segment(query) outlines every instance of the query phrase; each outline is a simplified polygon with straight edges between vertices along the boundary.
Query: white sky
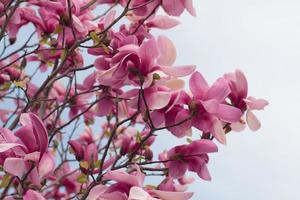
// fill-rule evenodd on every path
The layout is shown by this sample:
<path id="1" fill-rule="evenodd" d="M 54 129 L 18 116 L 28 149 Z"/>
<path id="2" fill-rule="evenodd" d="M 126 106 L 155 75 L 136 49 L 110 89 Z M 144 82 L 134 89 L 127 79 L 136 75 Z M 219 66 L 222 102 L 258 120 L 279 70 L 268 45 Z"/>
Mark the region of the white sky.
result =
<path id="1" fill-rule="evenodd" d="M 262 127 L 259 131 L 254 133 L 247 130 L 241 133 L 235 133 L 229 134 L 227 147 L 220 146 L 219 152 L 211 157 L 209 168 L 213 178 L 211 182 L 199 181 L 190 188 L 196 193 L 192 200 L 279 200 L 300 199 L 299 187 L 300 181 L 300 146 L 299 142 L 300 136 L 300 105 L 300 0 L 193 0 L 199 17 L 194 18 L 186 14 L 181 18 L 182 24 L 165 34 L 173 40 L 178 50 L 177 64 L 196 64 L 201 72 L 212 82 L 224 73 L 232 71 L 237 68 L 243 69 L 248 79 L 251 96 L 266 98 L 270 103 L 266 110 L 256 113 L 262 123 Z"/>

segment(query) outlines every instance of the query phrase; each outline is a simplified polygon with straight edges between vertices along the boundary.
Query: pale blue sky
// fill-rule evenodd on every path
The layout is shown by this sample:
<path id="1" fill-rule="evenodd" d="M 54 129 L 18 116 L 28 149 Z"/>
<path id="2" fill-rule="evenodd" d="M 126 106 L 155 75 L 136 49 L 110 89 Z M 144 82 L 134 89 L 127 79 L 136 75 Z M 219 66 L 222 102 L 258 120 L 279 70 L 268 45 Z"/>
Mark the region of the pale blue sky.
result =
<path id="1" fill-rule="evenodd" d="M 229 134 L 227 147 L 220 146 L 219 152 L 211 157 L 209 168 L 213 178 L 211 182 L 199 181 L 190 188 L 195 192 L 193 200 L 281 200 L 300 199 L 299 187 L 300 179 L 300 146 L 299 142 L 300 136 L 300 75 L 300 1 L 294 0 L 195 0 L 194 3 L 199 17 L 194 18 L 186 14 L 181 19 L 182 24 L 167 34 L 174 42 L 178 51 L 178 64 L 196 64 L 201 72 L 212 82 L 224 73 L 240 68 L 244 71 L 249 81 L 250 95 L 266 98 L 270 103 L 266 110 L 257 114 L 262 123 L 262 127 L 259 131 L 254 133 L 247 130 L 243 132 Z"/>

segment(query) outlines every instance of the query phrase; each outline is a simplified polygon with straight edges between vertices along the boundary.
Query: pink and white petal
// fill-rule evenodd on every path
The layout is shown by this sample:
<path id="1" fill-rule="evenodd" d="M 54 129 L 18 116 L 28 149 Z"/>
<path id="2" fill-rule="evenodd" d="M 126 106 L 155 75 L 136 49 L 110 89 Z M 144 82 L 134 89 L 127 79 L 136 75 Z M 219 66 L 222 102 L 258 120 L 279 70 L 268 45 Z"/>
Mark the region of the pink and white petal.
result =
<path id="1" fill-rule="evenodd" d="M 165 82 L 164 81 L 164 85 L 171 89 L 172 90 L 179 90 L 183 89 L 185 84 L 184 80 L 179 79 L 175 78 L 168 80 Z"/>
<path id="2" fill-rule="evenodd" d="M 158 109 L 165 108 L 163 107 L 167 106 L 170 101 L 171 97 L 171 93 L 169 92 L 157 91 L 159 92 L 155 92 L 147 93 L 145 94 L 145 98 L 148 105 L 149 109 L 153 110 Z"/>
<path id="3" fill-rule="evenodd" d="M 185 7 L 184 6 L 182 0 L 165 0 L 163 1 L 162 2 L 162 6 L 166 13 L 172 16 L 180 16 L 182 12 L 183 12 Z"/>
<path id="4" fill-rule="evenodd" d="M 218 110 L 216 116 L 221 120 L 225 122 L 231 123 L 238 122 L 240 119 L 242 115 L 242 114 L 241 110 L 232 106 L 224 104 L 219 104 Z"/>
<path id="5" fill-rule="evenodd" d="M 158 15 L 153 18 L 154 19 L 149 20 L 146 24 L 148 27 L 152 27 L 156 28 L 163 29 L 163 30 L 172 28 L 176 26 L 180 23 L 177 19 L 171 18 L 168 16 L 167 16 Z"/>
<path id="6" fill-rule="evenodd" d="M 213 113 L 211 114 L 217 113 L 218 109 L 219 109 L 219 105 L 220 105 L 218 101 L 214 99 L 212 99 L 205 101 L 201 101 L 201 103 L 206 111 L 209 113 Z"/>
<path id="7" fill-rule="evenodd" d="M 172 66 L 174 67 L 166 66 L 160 66 L 160 69 L 166 74 L 171 76 L 180 77 L 188 76 L 189 75 L 195 71 L 196 67 L 195 65 L 186 65 L 182 66 Z"/>
<path id="8" fill-rule="evenodd" d="M 29 169 L 29 167 L 22 158 L 6 158 L 4 162 L 3 169 L 8 173 L 14 176 L 16 176 L 20 178 L 22 178 L 24 174 L 26 174 Z"/>
<path id="9" fill-rule="evenodd" d="M 240 94 L 241 92 L 241 96 L 246 97 L 248 92 L 248 85 L 247 80 L 245 76 L 242 71 L 237 69 L 235 72 L 235 76 L 237 84 L 236 83 L 237 90 Z"/>
<path id="10" fill-rule="evenodd" d="M 90 192 L 87 198 L 87 199 L 92 200 L 98 200 L 101 196 L 102 194 L 106 192 L 107 188 L 107 186 L 103 185 L 98 185 L 94 187 L 93 187 Z"/>
<path id="11" fill-rule="evenodd" d="M 0 153 L 7 151 L 15 147 L 23 147 L 23 149 L 27 149 L 24 145 L 16 143 L 4 143 L 0 144 Z"/>
<path id="12" fill-rule="evenodd" d="M 0 127 L 0 134 L 4 141 L 8 143 L 12 143 L 16 142 L 18 138 L 14 135 L 12 131 L 6 128 L 4 128 Z"/>
<path id="13" fill-rule="evenodd" d="M 38 172 L 41 179 L 47 178 L 47 177 L 53 173 L 55 167 L 55 163 L 53 155 L 48 151 L 49 152 L 44 153 L 39 163 L 38 168 Z"/>
<path id="14" fill-rule="evenodd" d="M 42 194 L 36 191 L 29 189 L 25 194 L 23 197 L 23 200 L 46 200 L 46 198 L 44 198 Z"/>
<path id="15" fill-rule="evenodd" d="M 172 41 L 168 38 L 164 36 L 158 36 L 157 41 L 160 53 L 158 58 L 157 61 L 158 64 L 161 65 L 172 66 L 176 59 L 176 49 Z"/>
<path id="16" fill-rule="evenodd" d="M 135 187 L 131 187 L 129 194 L 128 200 L 159 200 L 157 199 L 152 197 L 145 191 L 141 188 L 139 187 L 133 186 Z"/>
<path id="17" fill-rule="evenodd" d="M 227 98 L 231 91 L 227 80 L 223 78 L 219 78 L 210 88 L 208 91 L 207 95 L 207 99 L 215 99 L 219 101 L 220 103 L 224 101 L 226 96 Z"/>
<path id="18" fill-rule="evenodd" d="M 113 10 L 111 11 L 107 14 L 106 15 L 104 21 L 104 28 L 107 28 L 115 19 L 116 14 L 116 10 Z"/>
<path id="19" fill-rule="evenodd" d="M 193 1 L 191 0 L 184 0 L 184 5 L 187 10 L 192 16 L 196 17 L 196 11 L 194 7 L 193 6 Z"/>
<path id="20" fill-rule="evenodd" d="M 199 98 L 203 98 L 203 95 L 207 92 L 209 88 L 208 84 L 200 72 L 194 72 L 191 77 L 189 81 L 189 86 L 191 91 L 194 96 Z"/>
<path id="21" fill-rule="evenodd" d="M 36 151 L 25 155 L 24 158 L 25 161 L 29 161 L 38 162 L 40 158 L 40 152 Z"/>
<path id="22" fill-rule="evenodd" d="M 236 122 L 231 124 L 230 123 L 230 127 L 233 131 L 240 132 L 244 130 L 246 126 L 246 123 Z"/>
<path id="23" fill-rule="evenodd" d="M 251 110 L 248 110 L 246 114 L 246 120 L 249 127 L 252 131 L 256 131 L 261 127 L 261 123 L 260 122 Z"/>
<path id="24" fill-rule="evenodd" d="M 103 175 L 103 180 L 112 180 L 118 182 L 127 184 L 133 186 L 142 186 L 143 184 L 143 178 L 138 176 L 132 175 L 120 170 L 112 170 L 114 171 L 109 171 Z"/>
<path id="25" fill-rule="evenodd" d="M 176 179 L 180 178 L 184 176 L 188 168 L 187 162 L 186 164 L 184 161 L 178 160 L 176 161 L 170 161 L 168 164 L 169 172 L 169 176 L 171 176 L 171 177 Z"/>
<path id="26" fill-rule="evenodd" d="M 87 31 L 83 25 L 80 20 L 77 16 L 73 14 L 72 17 L 73 24 L 75 28 L 78 32 L 83 33 L 86 31 Z"/>
<path id="27" fill-rule="evenodd" d="M 161 199 L 166 200 L 186 200 L 190 199 L 193 195 L 193 193 L 191 192 L 172 192 L 168 191 L 154 190 L 150 190 L 149 193 L 156 196 Z"/>
<path id="28" fill-rule="evenodd" d="M 192 154 L 203 154 L 217 152 L 218 150 L 218 148 L 216 144 L 210 140 L 206 139 L 199 139 L 194 141 L 189 145 L 190 147 L 189 152 Z"/>
<path id="29" fill-rule="evenodd" d="M 257 99 L 253 97 L 249 97 L 246 99 L 244 99 L 245 102 L 249 108 L 249 109 L 254 110 L 263 110 L 265 106 L 267 106 L 269 104 L 268 101 L 267 101 L 263 99 Z"/>
<path id="30" fill-rule="evenodd" d="M 218 120 L 216 120 L 213 124 L 213 126 L 211 132 L 212 134 L 216 139 L 218 141 L 222 144 L 226 145 L 226 135 L 223 129 L 223 127 L 222 123 Z"/>
<path id="31" fill-rule="evenodd" d="M 159 50 L 156 41 L 154 37 L 152 37 L 147 41 L 143 42 L 140 47 L 138 53 L 141 59 L 142 60 L 143 60 L 147 63 L 151 63 L 151 61 L 159 56 Z"/>
<path id="32" fill-rule="evenodd" d="M 211 180 L 211 177 L 207 167 L 206 163 L 203 163 L 202 166 L 201 166 L 199 171 L 197 172 L 198 176 L 204 180 L 209 181 Z"/>

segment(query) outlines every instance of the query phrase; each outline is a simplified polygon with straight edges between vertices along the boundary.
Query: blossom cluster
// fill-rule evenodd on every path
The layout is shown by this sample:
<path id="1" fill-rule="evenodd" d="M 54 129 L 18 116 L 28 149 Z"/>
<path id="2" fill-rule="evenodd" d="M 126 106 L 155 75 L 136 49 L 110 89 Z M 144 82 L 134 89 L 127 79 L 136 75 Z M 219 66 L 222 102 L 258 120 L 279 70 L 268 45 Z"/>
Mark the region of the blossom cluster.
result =
<path id="1" fill-rule="evenodd" d="M 226 144 L 226 135 L 232 131 L 241 131 L 247 126 L 255 132 L 262 125 L 252 111 L 264 109 L 268 102 L 248 95 L 248 83 L 242 71 L 238 69 L 217 79 L 213 84 L 209 84 L 194 65 L 176 65 L 176 50 L 172 41 L 164 35 L 156 36 L 150 32 L 155 29 L 166 30 L 179 25 L 178 17 L 185 11 L 196 17 L 192 0 L 27 0 L 0 0 L 0 45 L 0 120 L 2 124 L 0 132 L 1 199 L 92 199 L 121 200 L 186 200 L 191 198 L 193 193 L 188 191 L 188 186 L 194 182 L 194 177 L 190 176 L 190 172 L 195 173 L 202 180 L 212 180 L 208 169 L 209 155 L 218 151 L 217 143 Z M 173 135 L 173 139 L 186 138 L 186 143 L 166 149 L 154 149 L 153 145 L 164 132 Z M 149 176 L 156 176 L 159 183 L 154 185 L 146 181 Z M 22 31 L 27 30 L 29 26 L 34 26 L 33 34 L 20 35 Z M 189 78 L 188 89 L 184 84 L 183 78 Z M 27 41 L 23 45 L 18 44 L 20 39 Z"/>

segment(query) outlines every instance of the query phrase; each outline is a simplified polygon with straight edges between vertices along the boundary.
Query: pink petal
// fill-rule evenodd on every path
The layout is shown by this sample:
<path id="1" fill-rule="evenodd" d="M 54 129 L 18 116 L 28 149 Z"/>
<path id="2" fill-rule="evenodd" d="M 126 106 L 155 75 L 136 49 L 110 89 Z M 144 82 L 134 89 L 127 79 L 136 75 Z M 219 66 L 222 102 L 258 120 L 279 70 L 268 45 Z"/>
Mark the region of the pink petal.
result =
<path id="1" fill-rule="evenodd" d="M 104 22 L 104 28 L 107 28 L 114 20 L 116 15 L 116 11 L 114 10 L 110 11 L 105 17 Z"/>
<path id="2" fill-rule="evenodd" d="M 92 200 L 98 200 L 101 196 L 102 194 L 106 192 L 107 188 L 107 186 L 103 185 L 98 185 L 94 187 L 93 187 L 90 192 L 88 197 L 87 198 L 87 199 Z"/>
<path id="3" fill-rule="evenodd" d="M 267 101 L 263 99 L 257 99 L 253 97 L 249 97 L 246 99 L 244 99 L 245 103 L 248 105 L 249 109 L 254 110 L 260 110 L 265 109 L 263 108 L 269 104 L 268 101 Z"/>
<path id="4" fill-rule="evenodd" d="M 236 122 L 231 124 L 230 125 L 231 129 L 234 131 L 239 132 L 244 130 L 246 126 L 246 123 Z"/>
<path id="5" fill-rule="evenodd" d="M 156 16 L 152 19 L 146 23 L 148 27 L 152 27 L 156 28 L 163 29 L 163 30 L 172 28 L 176 26 L 180 23 L 177 19 L 171 18 L 167 16 L 163 16 L 159 15 L 160 16 Z"/>
<path id="6" fill-rule="evenodd" d="M 192 16 L 196 17 L 196 12 L 194 7 L 193 6 L 193 1 L 191 0 L 184 0 L 184 5 L 187 10 Z"/>
<path id="7" fill-rule="evenodd" d="M 196 67 L 195 65 L 186 65 L 184 66 L 176 66 L 172 67 L 164 66 L 160 66 L 160 68 L 165 74 L 177 77 L 183 77 L 189 75 L 195 71 Z"/>
<path id="8" fill-rule="evenodd" d="M 162 2 L 162 6 L 166 13 L 172 16 L 180 16 L 180 15 L 184 10 L 185 7 L 184 6 L 182 0 L 163 0 Z"/>
<path id="9" fill-rule="evenodd" d="M 246 120 L 249 127 L 252 131 L 256 131 L 261 127 L 261 123 L 260 122 L 257 118 L 253 113 L 251 110 L 248 110 L 246 114 Z"/>
<path id="10" fill-rule="evenodd" d="M 40 152 L 36 151 L 25 155 L 24 158 L 25 161 L 29 161 L 38 162 L 40 158 Z"/>
<path id="11" fill-rule="evenodd" d="M 228 95 L 229 95 L 231 91 L 229 86 L 227 80 L 223 78 L 219 78 L 210 88 L 208 91 L 207 96 L 208 99 L 215 99 L 219 101 L 219 102 L 223 102 Z"/>
<path id="12" fill-rule="evenodd" d="M 169 92 L 157 91 L 159 92 L 155 92 L 147 93 L 145 94 L 145 98 L 148 105 L 149 109 L 153 110 L 158 109 L 165 108 L 163 107 L 167 106 L 170 101 L 171 97 L 171 94 Z"/>
<path id="13" fill-rule="evenodd" d="M 220 105 L 218 101 L 214 99 L 210 99 L 212 100 L 202 101 L 201 102 L 201 103 L 206 111 L 213 114 L 216 113 L 217 113 L 218 109 L 219 109 L 219 105 Z"/>
<path id="14" fill-rule="evenodd" d="M 241 96 L 246 97 L 248 92 L 248 85 L 247 80 L 245 76 L 241 70 L 236 70 L 235 73 L 236 81 L 237 83 L 236 84 L 237 90 L 240 94 L 241 92 Z"/>
<path id="15" fill-rule="evenodd" d="M 204 162 L 200 169 L 198 173 L 197 173 L 199 176 L 200 177 L 204 180 L 209 181 L 211 180 L 211 177 L 206 164 Z"/>
<path id="16" fill-rule="evenodd" d="M 141 188 L 139 187 L 133 186 L 135 187 L 131 187 L 129 194 L 128 200 L 159 200 L 157 199 L 152 197 L 145 191 Z"/>
<path id="17" fill-rule="evenodd" d="M 80 20 L 77 16 L 73 14 L 72 16 L 73 24 L 75 28 L 78 32 L 83 33 L 86 31 L 83 25 Z"/>
<path id="18" fill-rule="evenodd" d="M 38 172 L 41 179 L 47 178 L 54 170 L 55 166 L 55 163 L 53 155 L 52 156 L 50 152 L 45 152 L 47 153 L 44 153 L 39 163 L 38 168 Z"/>
<path id="19" fill-rule="evenodd" d="M 114 171 L 109 171 L 103 175 L 103 180 L 113 180 L 117 182 L 124 183 L 133 186 L 140 186 L 140 188 L 143 184 L 144 178 L 144 174 L 141 173 L 141 172 L 136 175 L 129 174 L 123 171 L 119 170 L 112 170 Z"/>
<path id="20" fill-rule="evenodd" d="M 26 148 L 24 145 L 16 143 L 3 143 L 1 144 L 0 145 L 0 153 L 10 150 L 12 148 L 19 146 L 23 147 L 25 150 Z"/>
<path id="21" fill-rule="evenodd" d="M 29 189 L 23 197 L 23 200 L 46 200 L 39 192 Z"/>
<path id="22" fill-rule="evenodd" d="M 48 148 L 48 134 L 46 129 L 42 121 L 33 113 L 30 113 L 28 114 L 30 118 L 32 123 L 33 131 L 35 135 L 38 140 L 40 147 L 41 156 Z"/>
<path id="23" fill-rule="evenodd" d="M 209 87 L 206 81 L 202 75 L 202 74 L 198 72 L 194 72 L 191 77 L 189 81 L 189 86 L 192 93 L 195 97 L 202 98 L 204 94 L 208 91 Z"/>
<path id="24" fill-rule="evenodd" d="M 169 175 L 173 178 L 180 178 L 184 176 L 188 168 L 188 167 L 187 163 L 184 163 L 184 161 L 179 160 L 177 161 L 171 161 L 167 164 L 169 164 Z"/>
<path id="25" fill-rule="evenodd" d="M 217 113 L 217 117 L 221 120 L 225 122 L 234 123 L 239 121 L 242 115 L 242 114 L 241 110 L 232 106 L 224 104 L 219 104 L 218 110 Z"/>
<path id="26" fill-rule="evenodd" d="M 166 86 L 172 90 L 180 90 L 184 88 L 184 84 L 185 84 L 184 80 L 178 79 L 176 78 L 172 78 L 172 79 L 165 82 L 164 85 Z"/>
<path id="27" fill-rule="evenodd" d="M 186 200 L 190 199 L 193 195 L 193 193 L 191 192 L 173 192 L 157 190 L 150 190 L 149 193 L 152 194 L 156 194 L 154 195 L 164 200 Z"/>
<path id="28" fill-rule="evenodd" d="M 212 130 L 211 132 L 212 134 L 217 140 L 218 141 L 222 144 L 226 145 L 226 135 L 223 129 L 223 127 L 222 123 L 218 120 L 216 120 L 213 124 Z"/>
<path id="29" fill-rule="evenodd" d="M 22 178 L 24 174 L 26 174 L 29 169 L 29 165 L 28 167 L 25 162 L 22 158 L 6 158 L 3 166 L 4 170 L 12 175 L 16 176 L 20 178 Z"/>
<path id="30" fill-rule="evenodd" d="M 216 144 L 210 140 L 206 139 L 199 139 L 194 141 L 188 146 L 190 147 L 189 152 L 192 154 L 203 154 L 217 152 L 218 150 L 218 148 Z"/>
<path id="31" fill-rule="evenodd" d="M 176 58 L 176 49 L 174 45 L 170 39 L 164 36 L 158 36 L 157 41 L 160 53 L 159 58 L 158 56 L 157 63 L 160 65 L 165 65 L 170 66 L 175 62 Z"/>

